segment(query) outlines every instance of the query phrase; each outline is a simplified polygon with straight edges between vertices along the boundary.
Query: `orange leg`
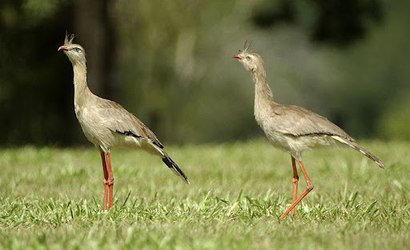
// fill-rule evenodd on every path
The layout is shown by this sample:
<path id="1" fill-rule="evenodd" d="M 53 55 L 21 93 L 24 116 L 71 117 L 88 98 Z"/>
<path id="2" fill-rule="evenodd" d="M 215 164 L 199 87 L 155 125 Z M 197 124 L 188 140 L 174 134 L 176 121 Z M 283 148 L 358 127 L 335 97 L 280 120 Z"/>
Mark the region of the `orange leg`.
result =
<path id="1" fill-rule="evenodd" d="M 282 220 L 290 211 L 294 209 L 297 204 L 312 190 L 313 190 L 313 186 L 309 177 L 302 162 L 303 161 L 299 161 L 299 165 L 303 175 L 306 182 L 306 188 L 304 192 L 294 201 L 292 203 L 286 210 L 279 218 L 279 220 Z"/>
<path id="2" fill-rule="evenodd" d="M 111 165 L 110 158 L 110 154 L 107 152 L 103 152 L 101 149 L 100 154 L 102 162 L 102 163 L 104 178 L 104 193 L 103 206 L 103 210 L 107 210 L 111 208 L 113 204 L 113 192 L 114 180 Z"/>
<path id="3" fill-rule="evenodd" d="M 293 171 L 292 186 L 292 203 L 293 203 L 297 200 L 297 196 L 298 182 L 299 178 L 297 169 L 294 157 L 292 156 L 291 155 L 292 167 Z M 295 216 L 296 209 L 295 207 L 292 210 L 292 214 L 294 218 Z"/>

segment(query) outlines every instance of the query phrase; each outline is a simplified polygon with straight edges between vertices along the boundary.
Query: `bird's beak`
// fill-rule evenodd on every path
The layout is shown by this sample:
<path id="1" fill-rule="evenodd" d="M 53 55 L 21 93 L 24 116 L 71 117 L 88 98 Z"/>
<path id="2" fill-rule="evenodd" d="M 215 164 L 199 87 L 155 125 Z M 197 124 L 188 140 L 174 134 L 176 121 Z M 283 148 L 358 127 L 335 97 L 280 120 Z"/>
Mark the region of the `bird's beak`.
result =
<path id="1" fill-rule="evenodd" d="M 59 47 L 58 50 L 59 51 L 68 51 L 68 48 L 65 46 L 63 45 Z"/>
<path id="2" fill-rule="evenodd" d="M 237 55 L 236 55 L 232 57 L 240 60 L 243 58 L 241 56 Z"/>

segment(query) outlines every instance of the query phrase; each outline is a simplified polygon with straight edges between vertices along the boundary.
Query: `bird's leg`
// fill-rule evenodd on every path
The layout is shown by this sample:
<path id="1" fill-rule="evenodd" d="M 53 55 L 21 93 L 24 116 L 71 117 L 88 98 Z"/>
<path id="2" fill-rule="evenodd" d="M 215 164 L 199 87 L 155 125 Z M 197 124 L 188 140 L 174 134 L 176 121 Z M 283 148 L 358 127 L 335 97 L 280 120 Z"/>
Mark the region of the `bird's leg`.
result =
<path id="1" fill-rule="evenodd" d="M 298 182 L 299 178 L 297 169 L 295 159 L 292 155 L 291 157 L 293 173 L 292 184 L 292 203 L 293 203 L 297 200 L 297 196 Z M 292 210 L 292 214 L 294 218 L 295 216 L 296 209 L 295 207 Z"/>
<path id="2" fill-rule="evenodd" d="M 112 207 L 113 203 L 113 195 L 114 179 L 111 166 L 110 155 L 107 151 L 105 154 L 105 158 L 107 174 L 107 179 L 105 179 L 105 185 L 108 186 L 108 209 L 110 209 Z"/>
<path id="3" fill-rule="evenodd" d="M 313 186 L 309 177 L 302 162 L 303 161 L 298 161 L 303 175 L 306 182 L 306 188 L 304 192 L 299 196 L 299 198 L 294 201 L 279 218 L 279 220 L 281 220 L 292 210 L 293 210 L 298 203 L 313 189 Z"/>
<path id="4" fill-rule="evenodd" d="M 109 152 L 105 152 L 101 150 L 100 154 L 101 156 L 103 170 L 104 178 L 104 193 L 103 206 L 103 210 L 107 210 L 111 208 L 113 204 L 113 190 L 114 180 L 111 165 Z"/>
<path id="5" fill-rule="evenodd" d="M 106 161 L 105 152 L 104 153 L 101 149 L 100 153 L 102 164 L 104 179 L 103 183 L 104 185 L 104 191 L 103 206 L 103 210 L 107 210 L 108 191 L 108 187 L 106 183 L 108 179 L 108 174 Z"/>

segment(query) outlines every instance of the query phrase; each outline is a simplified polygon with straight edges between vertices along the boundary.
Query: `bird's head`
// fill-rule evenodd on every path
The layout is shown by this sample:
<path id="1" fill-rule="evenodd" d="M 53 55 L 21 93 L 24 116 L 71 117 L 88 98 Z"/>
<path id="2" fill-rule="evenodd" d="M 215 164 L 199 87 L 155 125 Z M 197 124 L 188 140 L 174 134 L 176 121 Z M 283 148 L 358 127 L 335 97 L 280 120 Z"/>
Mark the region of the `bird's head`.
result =
<path id="1" fill-rule="evenodd" d="M 232 57 L 238 59 L 244 66 L 247 70 L 253 73 L 257 72 L 259 70 L 263 69 L 263 61 L 262 57 L 259 54 L 255 53 L 248 52 L 250 45 L 247 41 L 245 41 L 244 48 L 243 50 L 239 50 L 239 53 Z"/>
<path id="2" fill-rule="evenodd" d="M 86 61 L 85 54 L 83 47 L 77 44 L 73 44 L 72 42 L 74 38 L 74 34 L 70 35 L 66 34 L 64 42 L 64 44 L 59 47 L 57 51 L 63 51 L 67 56 L 71 62 L 73 64 L 80 63 L 85 64 Z"/>

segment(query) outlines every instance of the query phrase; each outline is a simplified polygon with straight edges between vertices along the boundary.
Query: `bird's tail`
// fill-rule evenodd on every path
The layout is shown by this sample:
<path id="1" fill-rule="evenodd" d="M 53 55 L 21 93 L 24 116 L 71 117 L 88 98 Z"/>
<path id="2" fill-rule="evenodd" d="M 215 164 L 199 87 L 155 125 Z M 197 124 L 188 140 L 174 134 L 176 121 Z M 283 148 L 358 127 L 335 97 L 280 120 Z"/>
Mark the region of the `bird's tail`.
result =
<path id="1" fill-rule="evenodd" d="M 162 158 L 162 161 L 177 175 L 182 178 L 185 182 L 189 184 L 189 181 L 187 177 L 184 173 L 174 161 L 165 153 Z"/>
<path id="2" fill-rule="evenodd" d="M 354 141 L 348 140 L 343 138 L 339 136 L 332 136 L 334 139 L 352 148 L 361 153 L 376 163 L 380 168 L 384 168 L 384 164 L 379 158 L 375 156 L 367 150 L 358 144 Z"/>

